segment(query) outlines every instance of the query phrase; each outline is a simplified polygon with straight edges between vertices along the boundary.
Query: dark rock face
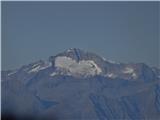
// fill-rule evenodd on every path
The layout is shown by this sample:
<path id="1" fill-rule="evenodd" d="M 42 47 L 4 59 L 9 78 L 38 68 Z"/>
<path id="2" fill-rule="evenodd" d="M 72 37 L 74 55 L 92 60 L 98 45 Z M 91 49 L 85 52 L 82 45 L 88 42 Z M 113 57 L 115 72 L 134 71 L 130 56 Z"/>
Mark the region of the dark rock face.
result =
<path id="1" fill-rule="evenodd" d="M 48 63 L 40 61 L 24 66 L 19 69 L 12 71 L 2 71 L 2 120 L 10 119 L 23 120 L 27 119 L 40 120 L 60 120 L 64 119 L 68 120 L 72 119 L 83 120 L 116 120 L 120 119 L 133 120 L 139 120 L 143 119 L 156 120 L 160 119 L 160 78 L 159 69 L 155 68 L 151 68 L 146 65 L 141 63 L 135 64 L 123 64 L 111 63 L 106 61 L 94 54 L 85 52 L 81 50 L 77 49 L 71 49 L 62 53 L 61 53 L 56 56 L 50 57 L 50 62 Z M 72 58 L 78 62 L 82 60 L 92 60 L 103 70 L 102 74 L 91 76 L 85 77 L 83 76 L 79 77 L 75 77 L 71 75 L 67 75 L 56 73 L 56 69 L 54 67 L 54 61 L 57 56 L 66 56 Z M 52 61 L 52 65 L 48 64 Z M 136 77 L 132 76 L 136 74 Z"/>

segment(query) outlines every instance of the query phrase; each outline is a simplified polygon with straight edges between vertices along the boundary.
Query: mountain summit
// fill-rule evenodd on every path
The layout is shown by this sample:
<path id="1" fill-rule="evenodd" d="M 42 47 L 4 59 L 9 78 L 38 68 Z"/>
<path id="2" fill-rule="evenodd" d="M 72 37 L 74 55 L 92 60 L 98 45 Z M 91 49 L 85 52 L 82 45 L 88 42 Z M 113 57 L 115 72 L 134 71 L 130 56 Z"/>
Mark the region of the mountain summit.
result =
<path id="1" fill-rule="evenodd" d="M 52 63 L 52 65 L 55 69 L 57 72 L 61 72 L 61 74 L 63 74 L 75 76 L 80 76 L 85 77 L 89 76 L 100 75 L 102 73 L 102 69 L 100 65 L 101 62 L 104 62 L 100 57 L 92 53 L 85 52 L 79 49 L 73 48 L 71 49 L 69 49 L 55 56 L 50 57 L 49 59 Z"/>
<path id="2" fill-rule="evenodd" d="M 136 119 L 160 119 L 160 70 L 156 68 L 152 68 L 143 63 L 120 63 L 112 62 L 101 57 L 93 53 L 83 51 L 83 50 L 72 48 L 65 51 L 54 56 L 49 57 L 48 61 L 41 60 L 25 65 L 18 69 L 14 70 L 2 71 L 2 116 L 6 114 L 12 114 L 22 120 L 24 116 L 30 116 L 37 120 L 42 119 L 47 119 L 51 120 L 56 119 L 67 119 L 90 120 L 123 119 L 131 120 Z"/>

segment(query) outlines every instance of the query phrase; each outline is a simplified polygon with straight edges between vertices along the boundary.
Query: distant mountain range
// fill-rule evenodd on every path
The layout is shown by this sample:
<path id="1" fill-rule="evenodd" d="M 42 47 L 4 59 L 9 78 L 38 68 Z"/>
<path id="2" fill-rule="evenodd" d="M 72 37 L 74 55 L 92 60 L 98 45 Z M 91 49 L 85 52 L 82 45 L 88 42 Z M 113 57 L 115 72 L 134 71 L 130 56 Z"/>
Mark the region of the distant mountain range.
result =
<path id="1" fill-rule="evenodd" d="M 2 103 L 2 116 L 12 115 L 19 120 L 27 119 L 46 120 L 141 120 L 145 119 L 150 120 L 156 120 L 160 119 L 160 70 L 157 68 L 150 67 L 143 63 L 118 63 L 104 59 L 93 53 L 83 51 L 83 50 L 72 48 L 49 58 L 48 62 L 40 60 L 31 64 L 25 65 L 18 69 L 15 70 L 1 71 Z"/>

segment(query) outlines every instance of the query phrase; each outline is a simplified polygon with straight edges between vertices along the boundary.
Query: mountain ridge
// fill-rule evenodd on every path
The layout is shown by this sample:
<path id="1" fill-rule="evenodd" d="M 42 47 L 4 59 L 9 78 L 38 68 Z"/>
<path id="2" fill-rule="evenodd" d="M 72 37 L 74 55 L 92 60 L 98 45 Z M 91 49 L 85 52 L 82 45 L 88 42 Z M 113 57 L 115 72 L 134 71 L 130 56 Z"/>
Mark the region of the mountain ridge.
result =
<path id="1" fill-rule="evenodd" d="M 160 70 L 158 68 L 154 68 L 154 69 L 143 63 L 119 63 L 107 61 L 106 59 L 102 58 L 97 55 L 93 53 L 82 51 L 84 50 L 74 48 L 70 48 L 54 56 L 50 56 L 48 60 L 48 61 L 39 60 L 39 61 L 28 64 L 23 66 L 18 69 L 14 70 L 2 71 L 4 73 L 8 74 L 9 76 L 15 74 L 17 70 L 18 71 L 21 71 L 19 70 L 25 71 L 29 73 L 37 72 L 41 70 L 46 69 L 49 67 L 51 67 L 55 70 L 52 70 L 61 73 L 65 72 L 63 73 L 66 74 L 71 75 L 71 72 L 69 71 L 75 71 L 75 69 L 80 71 L 80 69 L 82 73 L 83 71 L 83 69 L 89 69 L 84 71 L 86 73 L 89 71 L 93 71 L 93 72 L 89 74 L 95 75 L 98 70 L 98 74 L 103 75 L 101 76 L 106 76 L 114 78 L 116 78 L 116 76 L 126 76 L 127 79 L 127 76 L 134 79 L 137 79 L 139 75 L 143 68 L 149 72 L 151 74 L 155 73 L 158 74 Z M 61 63 L 56 63 L 60 65 L 59 70 L 55 68 L 55 61 L 58 57 L 60 61 L 61 59 Z M 65 69 L 62 65 L 64 62 L 65 64 Z M 78 72 L 74 74 L 82 74 L 79 72 Z M 92 68 L 94 67 L 96 69 L 91 69 L 92 66 Z M 71 67 L 69 66 L 72 66 L 72 69 L 70 69 Z M 69 63 L 65 63 L 66 61 Z M 55 73 L 51 74 L 54 75 L 54 74 Z M 83 66 L 82 68 L 80 67 Z M 27 70 L 28 68 L 28 72 Z"/>
<path id="2" fill-rule="evenodd" d="M 24 66 L 14 71 L 1 71 L 2 79 L 1 83 L 2 87 L 2 116 L 6 114 L 12 114 L 19 118 L 18 120 L 25 120 L 21 117 L 27 116 L 34 117 L 34 120 L 56 120 L 68 119 L 89 120 L 93 119 L 96 120 L 126 119 L 128 120 L 145 119 L 160 119 L 160 73 L 159 69 L 152 68 L 143 63 L 139 64 L 134 63 L 130 64 L 118 63 L 109 62 L 98 56 L 94 54 L 82 51 L 81 50 L 69 49 L 55 56 L 49 57 L 49 61 L 43 61 L 41 60 Z"/>

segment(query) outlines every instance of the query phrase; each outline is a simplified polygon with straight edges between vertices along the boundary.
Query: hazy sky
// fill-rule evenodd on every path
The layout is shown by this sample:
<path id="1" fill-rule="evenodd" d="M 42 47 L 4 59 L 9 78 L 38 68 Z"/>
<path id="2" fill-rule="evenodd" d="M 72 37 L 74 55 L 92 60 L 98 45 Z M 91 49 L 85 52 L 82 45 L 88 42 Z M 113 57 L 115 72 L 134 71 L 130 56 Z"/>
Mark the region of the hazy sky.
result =
<path id="1" fill-rule="evenodd" d="M 2 69 L 13 69 L 25 64 L 36 61 L 40 59 L 48 59 L 49 56 L 54 55 L 65 50 L 69 48 L 80 48 L 86 51 L 94 52 L 108 59 L 121 62 L 143 62 L 149 65 L 154 66 L 158 66 L 158 61 L 160 41 L 158 37 L 159 32 L 158 29 L 159 24 L 158 23 L 158 2 L 2 2 Z"/>

